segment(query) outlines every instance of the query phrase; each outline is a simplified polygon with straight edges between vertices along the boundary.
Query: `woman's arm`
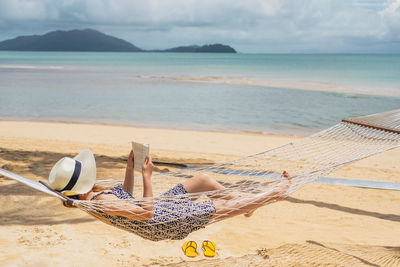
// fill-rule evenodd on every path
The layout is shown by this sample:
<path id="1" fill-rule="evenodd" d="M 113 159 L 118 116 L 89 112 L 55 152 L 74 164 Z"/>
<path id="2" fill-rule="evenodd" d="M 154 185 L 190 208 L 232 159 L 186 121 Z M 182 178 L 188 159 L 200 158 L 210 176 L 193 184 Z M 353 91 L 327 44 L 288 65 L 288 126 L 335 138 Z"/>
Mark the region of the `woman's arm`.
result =
<path id="1" fill-rule="evenodd" d="M 106 205 L 103 210 L 106 214 L 114 216 L 114 215 L 119 216 L 125 217 L 132 220 L 141 221 L 148 220 L 152 219 L 153 215 L 153 211 L 146 210 L 143 206 L 141 207 L 133 204 L 123 203 L 125 204 L 120 204 Z"/>
<path id="2" fill-rule="evenodd" d="M 143 191 L 143 196 L 144 202 L 143 200 L 142 208 L 152 213 L 153 211 L 153 198 L 152 200 L 153 195 L 152 188 L 151 179 L 152 171 L 154 167 L 153 163 L 152 162 L 151 156 L 145 158 L 145 160 L 142 167 L 143 185 L 144 186 Z"/>
<path id="3" fill-rule="evenodd" d="M 132 195 L 133 194 L 134 184 L 134 153 L 132 149 L 129 154 L 128 159 L 125 173 L 125 177 L 123 185 L 123 189 L 128 192 Z"/>
<path id="4" fill-rule="evenodd" d="M 125 202 L 121 203 L 116 202 L 115 200 L 120 200 L 116 196 L 109 194 L 103 194 L 96 199 L 100 200 L 111 201 L 109 202 L 103 202 L 101 206 L 101 210 L 105 213 L 112 216 L 121 216 L 133 220 L 141 221 L 148 220 L 152 219 L 153 215 L 153 210 L 148 210 L 143 207 L 141 207 L 132 203 Z"/>
<path id="5" fill-rule="evenodd" d="M 154 166 L 151 160 L 151 157 L 147 157 L 142 167 L 143 183 L 144 188 L 143 191 L 143 196 L 144 200 L 141 206 L 136 205 L 131 203 L 113 203 L 111 202 L 102 204 L 102 211 L 109 215 L 114 216 L 122 216 L 130 219 L 139 221 L 148 220 L 152 219 L 153 215 L 153 206 L 151 177 Z M 103 194 L 96 199 L 101 200 L 119 200 L 116 196 L 109 194 Z M 132 171 L 132 179 L 126 179 L 130 177 L 126 175 L 123 187 L 125 190 L 129 192 L 125 187 L 126 183 L 130 186 L 129 182 L 131 181 L 132 185 L 131 187 L 133 192 L 133 168 Z M 128 159 L 127 172 L 128 174 L 128 168 L 133 167 L 133 152 L 132 150 Z"/>

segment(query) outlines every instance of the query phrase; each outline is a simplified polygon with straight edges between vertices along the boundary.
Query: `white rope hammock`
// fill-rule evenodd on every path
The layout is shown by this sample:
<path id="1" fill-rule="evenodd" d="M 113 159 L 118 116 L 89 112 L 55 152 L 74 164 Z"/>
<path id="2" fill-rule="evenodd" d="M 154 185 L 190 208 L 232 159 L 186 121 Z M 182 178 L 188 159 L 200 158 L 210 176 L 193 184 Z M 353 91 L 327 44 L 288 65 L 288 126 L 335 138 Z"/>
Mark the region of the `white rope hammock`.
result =
<path id="1" fill-rule="evenodd" d="M 144 238 L 156 241 L 167 239 L 181 239 L 186 237 L 189 233 L 226 218 L 240 210 L 250 203 L 257 205 L 265 205 L 294 192 L 309 183 L 347 164 L 400 146 L 400 109 L 388 112 L 350 119 L 345 119 L 339 124 L 303 139 L 277 148 L 236 160 L 199 168 L 193 168 L 167 173 L 155 174 L 152 179 L 154 198 L 150 199 L 143 199 L 140 195 L 143 189 L 142 184 L 135 184 L 135 199 L 109 201 L 99 200 L 89 201 L 71 200 L 49 189 L 42 183 L 34 181 L 2 169 L 0 169 L 0 174 L 21 182 L 36 189 L 57 197 L 87 212 L 104 222 L 134 233 Z M 187 179 L 200 174 L 205 174 L 212 177 L 227 188 L 226 190 L 171 196 L 160 196 L 164 192 Z M 139 221 L 131 220 L 123 216 L 109 216 L 105 211 L 109 210 L 125 212 L 124 206 L 135 204 L 144 204 L 151 199 L 157 207 L 157 217 L 150 220 Z M 202 205 L 191 205 L 195 203 L 204 203 L 211 200 L 220 201 L 228 196 L 232 205 L 227 205 L 222 216 L 218 216 L 205 212 Z M 99 185 L 110 188 L 123 181 L 122 179 L 98 180 Z M 288 171 L 291 175 L 290 184 L 283 185 L 281 175 L 282 170 Z"/>

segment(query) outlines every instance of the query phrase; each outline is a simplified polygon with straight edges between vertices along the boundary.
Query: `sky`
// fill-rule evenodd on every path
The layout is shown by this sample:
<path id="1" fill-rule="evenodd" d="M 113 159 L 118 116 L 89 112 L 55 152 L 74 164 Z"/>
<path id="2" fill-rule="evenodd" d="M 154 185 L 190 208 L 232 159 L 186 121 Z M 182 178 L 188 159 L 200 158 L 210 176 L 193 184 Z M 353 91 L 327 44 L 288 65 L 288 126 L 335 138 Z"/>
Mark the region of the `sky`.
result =
<path id="1" fill-rule="evenodd" d="M 126 40 L 143 49 L 164 49 L 184 45 L 221 43 L 229 45 L 243 53 L 400 53 L 400 0 L 196 0 L 19 0 L 0 0 L 0 41 L 22 35 L 43 34 L 50 31 L 91 28 Z"/>

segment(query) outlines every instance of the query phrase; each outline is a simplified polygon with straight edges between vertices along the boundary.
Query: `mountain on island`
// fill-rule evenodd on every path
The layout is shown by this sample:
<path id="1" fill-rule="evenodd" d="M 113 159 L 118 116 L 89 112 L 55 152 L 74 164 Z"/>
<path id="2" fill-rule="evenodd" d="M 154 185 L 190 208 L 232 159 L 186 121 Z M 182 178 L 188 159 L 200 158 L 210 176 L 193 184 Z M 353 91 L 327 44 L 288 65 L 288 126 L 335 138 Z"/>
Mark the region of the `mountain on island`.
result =
<path id="1" fill-rule="evenodd" d="M 216 44 L 199 46 L 195 45 L 191 46 L 184 46 L 163 50 L 143 50 L 128 42 L 122 39 L 111 36 L 92 29 L 84 29 L 86 30 L 54 31 L 41 35 L 21 36 L 0 42 L 0 50 L 17 51 L 71 51 L 94 52 L 191 52 L 195 53 L 199 52 L 216 53 L 237 53 L 234 49 L 229 46 L 220 44 Z"/>
<path id="2" fill-rule="evenodd" d="M 0 50 L 27 51 L 94 51 L 99 52 L 103 51 L 122 52 L 137 52 L 142 50 L 128 42 L 118 38 L 104 34 L 95 30 L 86 29 L 84 30 L 54 31 L 41 35 L 22 36 L 12 39 L 0 42 Z"/>
<path id="3" fill-rule="evenodd" d="M 212 44 L 210 45 L 206 45 L 200 46 L 196 45 L 188 46 L 182 46 L 164 50 L 153 50 L 153 52 L 167 52 L 196 53 L 236 53 L 235 49 L 229 46 L 220 44 Z"/>

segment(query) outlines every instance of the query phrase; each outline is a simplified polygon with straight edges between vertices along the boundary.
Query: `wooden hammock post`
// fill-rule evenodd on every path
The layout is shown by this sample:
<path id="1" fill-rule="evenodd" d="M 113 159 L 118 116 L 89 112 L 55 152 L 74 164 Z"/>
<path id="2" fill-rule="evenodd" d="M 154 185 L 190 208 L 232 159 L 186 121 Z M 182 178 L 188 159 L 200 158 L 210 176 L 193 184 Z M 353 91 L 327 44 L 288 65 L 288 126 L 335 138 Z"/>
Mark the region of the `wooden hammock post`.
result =
<path id="1" fill-rule="evenodd" d="M 398 134 L 400 134 L 400 130 L 393 129 L 385 127 L 377 126 L 377 125 L 360 122 L 356 120 L 352 119 L 348 119 L 344 118 L 346 119 L 342 119 L 342 122 L 344 122 L 358 125 L 375 129 L 380 130 L 391 132 Z"/>

